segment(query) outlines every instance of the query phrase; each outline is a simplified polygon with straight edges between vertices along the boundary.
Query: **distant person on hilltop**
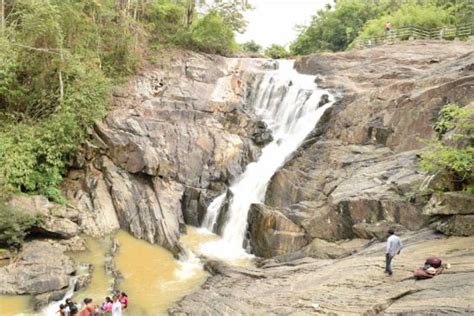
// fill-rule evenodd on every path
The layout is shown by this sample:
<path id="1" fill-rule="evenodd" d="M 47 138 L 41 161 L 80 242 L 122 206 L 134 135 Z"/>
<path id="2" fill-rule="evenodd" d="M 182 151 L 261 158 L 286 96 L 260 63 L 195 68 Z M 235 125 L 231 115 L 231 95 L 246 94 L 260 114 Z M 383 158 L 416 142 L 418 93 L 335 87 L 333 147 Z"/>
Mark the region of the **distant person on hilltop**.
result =
<path id="1" fill-rule="evenodd" d="M 385 30 L 388 34 L 391 30 L 391 25 L 390 21 L 387 21 L 385 24 Z"/>
<path id="2" fill-rule="evenodd" d="M 396 256 L 394 255 L 400 254 L 401 250 L 402 250 L 403 246 L 401 239 L 397 236 L 396 237 L 394 230 L 389 228 L 388 232 L 389 236 L 387 240 L 386 249 L 386 263 L 385 272 L 386 274 L 387 272 L 390 277 L 393 273 L 392 268 L 392 259 Z"/>

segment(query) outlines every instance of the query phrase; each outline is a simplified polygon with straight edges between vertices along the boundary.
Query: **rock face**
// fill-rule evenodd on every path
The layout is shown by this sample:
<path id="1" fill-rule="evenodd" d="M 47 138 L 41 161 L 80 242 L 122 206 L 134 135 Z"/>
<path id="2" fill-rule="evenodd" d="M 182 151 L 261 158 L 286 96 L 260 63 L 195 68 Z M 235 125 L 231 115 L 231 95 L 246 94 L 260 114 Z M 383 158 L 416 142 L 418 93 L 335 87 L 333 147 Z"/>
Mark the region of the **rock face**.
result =
<path id="1" fill-rule="evenodd" d="M 474 195 L 470 193 L 466 192 L 445 192 L 447 193 L 434 194 L 425 208 L 423 212 L 424 214 L 432 216 L 433 215 L 465 215 L 474 214 Z"/>
<path id="2" fill-rule="evenodd" d="M 276 224 L 280 220 L 284 227 L 301 227 L 309 245 L 300 244 L 290 252 L 263 261 L 260 268 L 233 267 L 213 262 L 206 266 L 213 276 L 196 292 L 186 297 L 169 311 L 169 315 L 212 315 L 216 314 L 243 315 L 306 315 L 319 314 L 356 315 L 473 314 L 474 310 L 471 302 L 474 295 L 473 237 L 447 237 L 423 228 L 431 222 L 433 228 L 447 235 L 472 236 L 473 222 L 471 196 L 460 193 L 449 193 L 428 202 L 430 195 L 420 190 L 429 182 L 428 188 L 456 189 L 430 177 L 418 168 L 419 156 L 425 149 L 425 142 L 434 136 L 432 127 L 442 106 L 452 102 L 465 107 L 474 105 L 474 43 L 456 43 L 411 41 L 364 50 L 302 57 L 295 65 L 300 72 L 319 76 L 315 83 L 334 91 L 338 99 L 325 114 L 298 151 L 273 177 L 267 191 L 264 205 L 254 206 L 249 217 L 249 234 L 262 256 L 269 256 L 282 239 Z M 388 228 L 395 228 L 402 237 L 406 248 L 394 260 L 394 277 L 384 276 L 384 238 Z M 426 258 L 434 255 L 451 264 L 453 268 L 430 280 L 414 281 L 412 272 L 424 264 Z M 359 243 L 355 236 L 373 240 Z"/>
<path id="3" fill-rule="evenodd" d="M 233 178 L 242 173 L 244 165 L 255 159 L 259 149 L 255 144 L 263 144 L 269 139 L 264 126 L 258 124 L 246 105 L 247 81 L 253 79 L 245 70 L 247 62 L 187 52 L 173 52 L 176 57 L 158 65 L 150 65 L 124 87 L 114 92 L 113 107 L 103 122 L 97 125 L 93 134 L 95 140 L 87 144 L 78 155 L 75 166 L 70 172 L 63 188 L 69 198 L 75 201 L 81 216 L 81 223 L 85 232 L 93 236 L 101 236 L 119 228 L 126 229 L 136 237 L 161 245 L 174 252 L 180 231 L 180 226 L 186 224 L 199 225 L 203 218 L 205 210 L 212 198 L 221 193 Z"/>
<path id="4" fill-rule="evenodd" d="M 20 254 L 13 263 L 4 267 L 0 267 L 0 294 L 31 294 L 35 295 L 62 290 L 68 287 L 71 276 L 75 273 L 76 269 L 75 264 L 71 259 L 63 254 L 63 250 L 50 243 L 42 241 L 32 241 L 25 244 Z"/>
<path id="5" fill-rule="evenodd" d="M 57 238 L 62 239 L 67 239 L 75 237 L 80 234 L 80 227 L 77 225 L 78 221 L 78 215 L 77 210 L 50 202 L 47 198 L 38 195 L 32 196 L 28 196 L 15 196 L 7 203 L 12 207 L 18 209 L 18 211 L 25 212 L 32 214 L 42 214 L 44 217 L 44 221 L 40 226 L 33 228 L 32 233 L 34 234 L 38 234 L 43 237 Z"/>
<path id="6" fill-rule="evenodd" d="M 439 222 L 434 225 L 437 230 L 447 235 L 464 236 L 474 236 L 474 195 L 467 192 L 446 192 L 433 194 L 428 204 L 423 210 L 424 214 L 437 217 Z"/>
<path id="7" fill-rule="evenodd" d="M 384 273 L 384 243 L 377 243 L 347 258 L 334 260 L 305 258 L 284 263 L 273 263 L 264 265 L 261 269 L 234 267 L 213 263 L 208 269 L 213 275 L 198 291 L 186 297 L 173 308 L 168 311 L 169 315 L 313 315 L 321 314 L 342 315 L 399 315 L 458 314 L 465 315 L 473 313 L 472 298 L 474 294 L 474 264 L 472 258 L 474 243 L 474 237 L 465 238 L 455 237 L 447 238 L 428 231 L 407 234 L 402 238 L 405 246 L 400 256 L 395 257 L 393 263 L 394 275 L 388 278 Z M 430 280 L 415 281 L 412 277 L 413 271 L 424 264 L 425 259 L 434 254 L 453 267 Z"/>
<path id="8" fill-rule="evenodd" d="M 248 220 L 250 239 L 250 245 L 255 255 L 267 258 L 286 254 L 297 250 L 308 244 L 305 235 L 305 231 L 283 215 L 282 213 L 271 209 L 261 204 L 252 204 L 249 211 Z"/>
<path id="9" fill-rule="evenodd" d="M 300 72 L 319 76 L 318 84 L 341 94 L 338 101 L 328 110 L 300 149 L 272 179 L 267 191 L 265 204 L 278 210 L 297 225 L 303 227 L 308 237 L 333 241 L 357 237 L 383 239 L 387 228 L 393 227 L 400 231 L 416 230 L 426 225 L 434 213 L 423 208 L 428 200 L 418 192 L 427 177 L 418 167 L 418 158 L 425 146 L 424 140 L 432 139 L 433 133 L 432 125 L 442 106 L 448 103 L 456 103 L 464 107 L 474 102 L 474 78 L 468 67 L 474 62 L 473 43 L 453 44 L 426 42 L 413 42 L 364 50 L 304 57 L 295 64 Z M 459 226 L 460 221 L 453 218 L 444 230 L 460 227 L 465 235 L 469 230 L 469 226 Z M 441 62 L 434 64 L 429 61 L 436 55 Z M 468 212 L 472 207 L 458 206 Z M 456 195 L 450 201 L 457 201 Z"/>

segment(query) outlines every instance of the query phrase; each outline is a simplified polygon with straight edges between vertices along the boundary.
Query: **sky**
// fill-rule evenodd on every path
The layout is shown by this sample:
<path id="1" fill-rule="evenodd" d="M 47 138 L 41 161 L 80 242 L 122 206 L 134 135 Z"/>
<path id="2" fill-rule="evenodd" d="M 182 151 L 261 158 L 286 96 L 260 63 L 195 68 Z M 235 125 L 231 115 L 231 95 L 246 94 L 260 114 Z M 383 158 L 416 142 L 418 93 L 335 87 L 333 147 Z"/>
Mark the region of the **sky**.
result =
<path id="1" fill-rule="evenodd" d="M 248 24 L 245 34 L 237 34 L 237 40 L 240 44 L 249 40 L 253 40 L 264 47 L 267 47 L 274 43 L 286 46 L 290 44 L 297 36 L 295 29 L 296 24 L 307 24 L 318 9 L 324 7 L 325 4 L 333 1 L 327 0 L 248 0 L 254 9 L 245 13 Z"/>

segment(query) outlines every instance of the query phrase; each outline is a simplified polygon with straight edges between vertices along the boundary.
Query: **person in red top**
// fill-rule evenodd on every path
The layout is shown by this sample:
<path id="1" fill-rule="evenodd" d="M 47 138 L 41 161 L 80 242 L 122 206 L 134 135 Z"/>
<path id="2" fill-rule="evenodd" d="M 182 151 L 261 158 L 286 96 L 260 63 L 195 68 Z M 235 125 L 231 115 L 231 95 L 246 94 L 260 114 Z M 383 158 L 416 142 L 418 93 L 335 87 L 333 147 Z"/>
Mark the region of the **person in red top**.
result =
<path id="1" fill-rule="evenodd" d="M 121 293 L 119 299 L 119 300 L 122 305 L 123 309 L 126 309 L 128 305 L 128 297 L 126 293 L 122 292 Z"/>
<path id="2" fill-rule="evenodd" d="M 96 314 L 96 308 L 93 304 L 93 300 L 90 298 L 86 298 L 83 300 L 84 304 L 84 308 L 79 314 L 79 316 L 95 316 Z"/>

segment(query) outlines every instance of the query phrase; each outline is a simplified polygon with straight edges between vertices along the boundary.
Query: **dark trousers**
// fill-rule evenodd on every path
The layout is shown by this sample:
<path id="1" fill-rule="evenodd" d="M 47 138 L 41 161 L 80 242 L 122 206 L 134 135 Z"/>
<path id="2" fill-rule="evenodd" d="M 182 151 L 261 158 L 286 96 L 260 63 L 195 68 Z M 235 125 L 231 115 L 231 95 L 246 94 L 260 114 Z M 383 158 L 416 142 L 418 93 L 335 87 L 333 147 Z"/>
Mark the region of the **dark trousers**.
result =
<path id="1" fill-rule="evenodd" d="M 387 253 L 386 256 L 386 263 L 385 272 L 389 272 L 387 273 L 391 274 L 393 273 L 392 268 L 391 261 L 392 263 L 393 256 L 391 256 L 391 255 Z"/>

